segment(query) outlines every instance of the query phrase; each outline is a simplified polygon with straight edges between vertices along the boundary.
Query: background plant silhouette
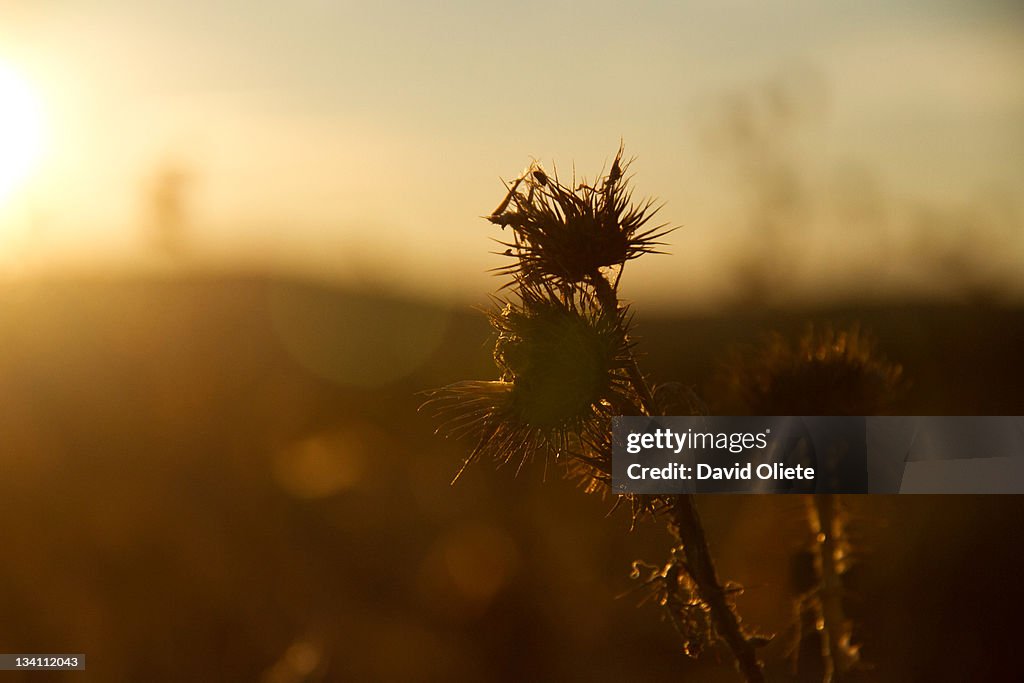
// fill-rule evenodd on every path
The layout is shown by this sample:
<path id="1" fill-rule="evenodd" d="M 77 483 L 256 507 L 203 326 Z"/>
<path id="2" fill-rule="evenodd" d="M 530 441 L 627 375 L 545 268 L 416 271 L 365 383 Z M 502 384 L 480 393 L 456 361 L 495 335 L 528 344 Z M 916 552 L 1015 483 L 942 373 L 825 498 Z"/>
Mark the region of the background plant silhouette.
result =
<path id="1" fill-rule="evenodd" d="M 721 367 L 711 398 L 717 414 L 760 415 L 768 414 L 849 416 L 894 414 L 909 387 L 902 368 L 879 353 L 875 339 L 855 324 L 839 330 L 832 325 L 808 326 L 795 343 L 778 333 L 767 335 L 760 345 L 731 349 Z M 860 647 L 854 636 L 854 624 L 847 607 L 853 595 L 847 577 L 856 555 L 841 494 L 817 494 L 804 497 L 809 539 L 793 558 L 793 583 L 798 594 L 791 649 L 796 670 L 808 680 L 841 681 L 861 669 Z M 827 458 L 817 463 L 825 468 L 818 476 L 838 477 Z"/>

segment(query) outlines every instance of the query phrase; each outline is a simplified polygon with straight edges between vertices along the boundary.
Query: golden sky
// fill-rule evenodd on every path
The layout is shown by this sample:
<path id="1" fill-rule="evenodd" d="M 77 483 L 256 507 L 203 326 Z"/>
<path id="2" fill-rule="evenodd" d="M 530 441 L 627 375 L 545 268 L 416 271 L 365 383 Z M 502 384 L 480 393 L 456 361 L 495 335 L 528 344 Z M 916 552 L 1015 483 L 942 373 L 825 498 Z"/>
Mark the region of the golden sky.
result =
<path id="1" fill-rule="evenodd" d="M 664 199 L 663 220 L 682 226 L 672 237 L 672 254 L 636 263 L 624 280 L 629 293 L 693 305 L 726 300 L 754 282 L 777 284 L 782 297 L 820 291 L 949 293 L 948 269 L 979 271 L 969 286 L 1019 287 L 1024 257 L 1019 189 L 1024 178 L 1024 10 L 1015 2 L 647 2 L 377 2 L 316 1 L 183 3 L 166 0 L 0 0 L 0 63 L 32 86 L 45 121 L 43 150 L 34 170 L 0 206 L 0 266 L 15 273 L 50 267 L 163 263 L 152 239 L 153 223 L 175 222 L 191 263 L 260 264 L 343 279 L 364 279 L 432 293 L 474 297 L 494 285 L 483 272 L 501 262 L 492 254 L 494 230 L 480 219 L 503 195 L 499 177 L 513 177 L 533 158 L 590 176 L 611 159 L 621 137 L 633 156 L 637 191 Z"/>

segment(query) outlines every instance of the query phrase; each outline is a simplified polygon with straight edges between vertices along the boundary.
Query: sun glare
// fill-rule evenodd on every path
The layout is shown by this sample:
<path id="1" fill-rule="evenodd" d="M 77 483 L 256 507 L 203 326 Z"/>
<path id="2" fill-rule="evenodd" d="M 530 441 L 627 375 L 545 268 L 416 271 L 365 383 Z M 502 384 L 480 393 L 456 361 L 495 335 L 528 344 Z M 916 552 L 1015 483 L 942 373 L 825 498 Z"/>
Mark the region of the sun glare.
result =
<path id="1" fill-rule="evenodd" d="M 10 198 L 12 194 L 30 175 L 41 155 L 43 138 L 43 122 L 41 106 L 28 82 L 9 66 L 0 61 L 0 205 Z"/>

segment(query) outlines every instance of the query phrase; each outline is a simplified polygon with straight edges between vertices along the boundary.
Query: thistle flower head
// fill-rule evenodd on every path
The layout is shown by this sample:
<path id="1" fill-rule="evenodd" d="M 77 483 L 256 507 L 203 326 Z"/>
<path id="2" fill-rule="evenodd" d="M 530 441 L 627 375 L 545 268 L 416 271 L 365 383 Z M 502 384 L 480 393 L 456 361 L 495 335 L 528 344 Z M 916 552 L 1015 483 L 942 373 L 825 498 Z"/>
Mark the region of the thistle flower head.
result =
<path id="1" fill-rule="evenodd" d="M 490 314 L 491 323 L 497 334 L 494 358 L 502 377 L 496 382 L 458 382 L 435 392 L 430 401 L 446 421 L 442 429 L 455 437 L 474 436 L 478 443 L 466 463 L 486 454 L 501 462 L 517 461 L 521 464 L 536 454 L 560 456 L 564 454 L 608 470 L 611 453 L 596 454 L 595 445 L 602 444 L 612 415 L 634 401 L 624 370 L 629 360 L 628 315 L 625 309 L 609 315 L 585 294 L 563 293 L 550 288 L 524 285 L 518 289 L 519 302 L 506 301 L 500 310 Z"/>
<path id="2" fill-rule="evenodd" d="M 620 265 L 645 253 L 656 253 L 662 237 L 672 230 L 663 225 L 646 227 L 657 210 L 650 199 L 634 203 L 623 174 L 629 164 L 622 161 L 621 146 L 608 174 L 592 185 L 584 182 L 574 187 L 562 184 L 556 175 L 549 174 L 536 162 L 510 186 L 506 197 L 488 219 L 495 224 L 512 229 L 512 240 L 501 242 L 507 248 L 505 254 L 515 259 L 515 263 L 497 270 L 501 273 L 515 274 L 527 282 L 546 282 L 565 288 L 592 277 L 603 268 Z"/>
<path id="3" fill-rule="evenodd" d="M 717 411 L 727 414 L 780 415 L 861 415 L 890 413 L 906 387 L 901 366 L 890 362 L 877 351 L 875 340 L 856 325 L 840 331 L 829 325 L 818 329 L 811 327 L 795 343 L 778 334 L 771 335 L 763 346 L 743 352 L 734 351 L 719 378 L 715 400 Z"/>
<path id="4" fill-rule="evenodd" d="M 505 376 L 514 383 L 513 399 L 518 413 L 525 422 L 544 427 L 569 425 L 589 416 L 590 406 L 603 401 L 621 403 L 626 385 L 621 372 L 628 361 L 628 346 L 625 333 L 625 309 L 614 315 L 608 315 L 585 297 L 542 292 L 534 288 L 521 290 L 522 306 L 506 304 L 500 313 L 492 316 L 492 324 L 498 333 L 494 359 Z"/>

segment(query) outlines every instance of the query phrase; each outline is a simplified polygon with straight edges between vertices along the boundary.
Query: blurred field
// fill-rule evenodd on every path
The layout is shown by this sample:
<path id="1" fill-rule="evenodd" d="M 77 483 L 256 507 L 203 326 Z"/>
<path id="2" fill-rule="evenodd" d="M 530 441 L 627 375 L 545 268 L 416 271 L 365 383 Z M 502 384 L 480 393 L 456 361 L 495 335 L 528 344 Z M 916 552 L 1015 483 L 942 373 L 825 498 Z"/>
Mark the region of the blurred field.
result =
<path id="1" fill-rule="evenodd" d="M 514 479 L 512 470 L 471 469 L 455 488 L 448 485 L 466 449 L 433 436 L 430 416 L 417 413 L 421 391 L 459 379 L 493 377 L 483 316 L 368 292 L 346 291 L 280 278 L 211 275 L 172 279 L 92 279 L 7 282 L 0 291 L 0 651 L 86 653 L 87 674 L 3 674 L 1 680 L 510 681 L 541 680 L 734 680 L 726 653 L 693 662 L 682 655 L 670 626 L 625 593 L 631 560 L 664 561 L 669 538 L 659 524 L 628 533 L 627 514 L 603 518 L 611 502 L 586 496 L 538 465 Z M 907 497 L 851 497 L 851 529 L 860 556 L 851 607 L 871 670 L 865 681 L 1014 680 L 1024 594 L 1018 524 L 1024 505 L 1019 497 Z M 867 309 L 738 313 L 702 319 L 638 317 L 644 368 L 654 376 L 707 387 L 722 349 L 771 330 L 798 332 L 806 320 L 862 321 L 912 381 L 906 414 L 1024 414 L 1024 311 L 972 306 L 917 306 Z M 765 652 L 772 680 L 790 680 L 784 653 L 793 619 L 790 562 L 807 535 L 797 498 L 706 497 L 700 501 L 722 574 L 748 587 L 739 604 L 747 622 L 779 635 Z"/>

